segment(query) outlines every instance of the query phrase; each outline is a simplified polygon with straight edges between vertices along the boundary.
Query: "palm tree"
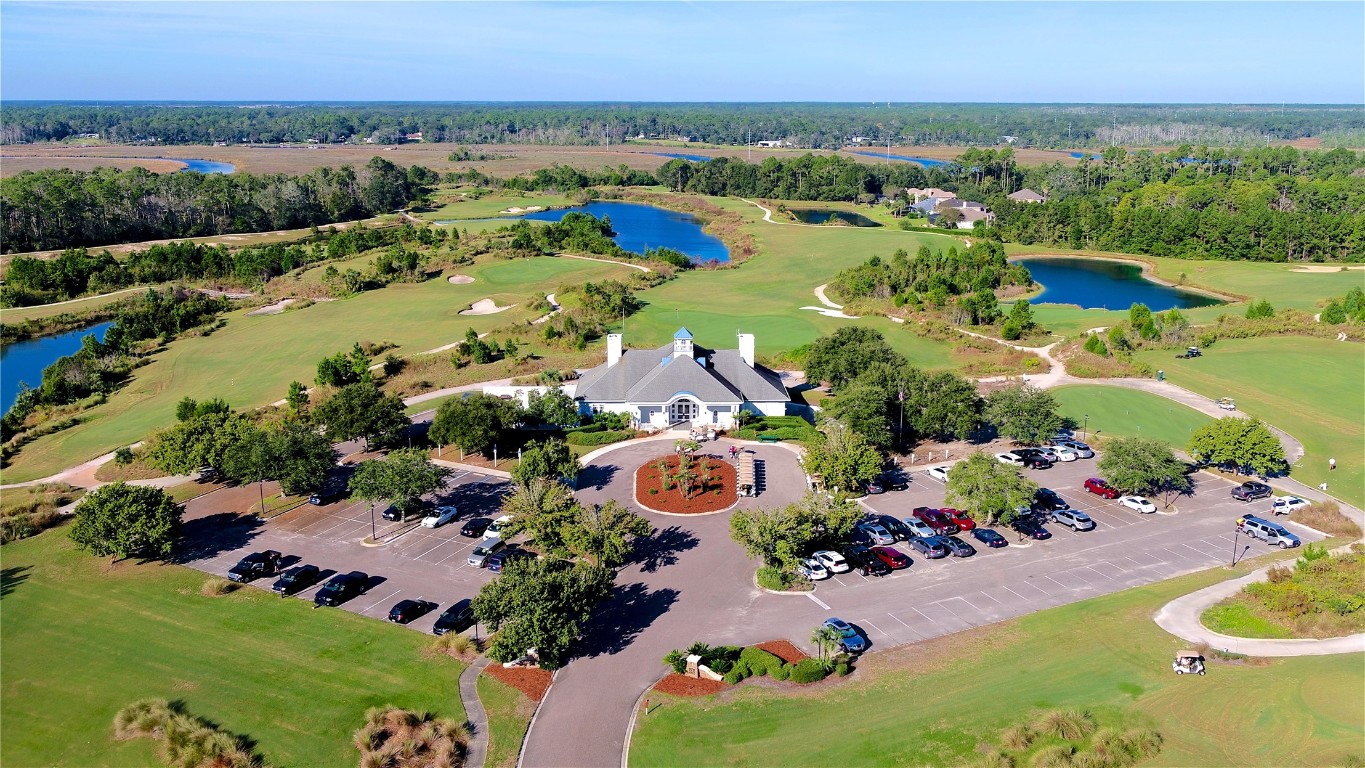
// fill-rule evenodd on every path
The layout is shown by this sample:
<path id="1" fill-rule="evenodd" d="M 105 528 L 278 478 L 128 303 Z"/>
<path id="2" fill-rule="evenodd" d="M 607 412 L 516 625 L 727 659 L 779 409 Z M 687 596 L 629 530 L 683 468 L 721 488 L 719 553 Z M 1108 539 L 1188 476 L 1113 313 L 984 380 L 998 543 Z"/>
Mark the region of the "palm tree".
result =
<path id="1" fill-rule="evenodd" d="M 828 664 L 839 643 L 839 633 L 832 627 L 822 624 L 814 629 L 811 638 L 812 643 L 817 646 L 820 660 L 823 664 Z"/>

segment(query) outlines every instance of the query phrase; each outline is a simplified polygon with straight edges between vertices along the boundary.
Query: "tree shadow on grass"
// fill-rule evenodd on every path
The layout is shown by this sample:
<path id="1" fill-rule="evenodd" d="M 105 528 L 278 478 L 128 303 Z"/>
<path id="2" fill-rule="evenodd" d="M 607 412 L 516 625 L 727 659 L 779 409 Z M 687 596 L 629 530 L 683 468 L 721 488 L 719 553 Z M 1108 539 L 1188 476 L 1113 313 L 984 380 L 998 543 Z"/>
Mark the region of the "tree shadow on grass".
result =
<path id="1" fill-rule="evenodd" d="M 215 514 L 185 522 L 182 528 L 181 536 L 169 561 L 178 564 L 184 564 L 195 561 L 210 559 L 226 552 L 243 548 L 259 535 L 264 527 L 264 521 L 253 515 L 241 515 L 229 512 Z"/>
<path id="2" fill-rule="evenodd" d="M 16 566 L 12 567 L 7 567 L 0 571 L 0 597 L 6 596 L 12 593 L 19 585 L 23 583 L 29 578 L 28 573 L 31 569 L 31 566 Z"/>
<path id="3" fill-rule="evenodd" d="M 576 655 L 582 657 L 593 657 L 605 654 L 614 655 L 626 649 L 636 637 L 667 611 L 678 599 L 679 591 L 669 588 L 652 591 L 643 583 L 637 582 L 616 588 L 608 604 L 591 619 L 586 627 Z"/>
<path id="4" fill-rule="evenodd" d="M 678 553 L 693 549 L 699 544 L 699 540 L 689 531 L 675 525 L 658 531 L 650 536 L 635 540 L 633 552 L 630 562 L 639 563 L 643 572 L 650 573 L 656 572 L 659 568 L 676 564 L 678 560 Z"/>

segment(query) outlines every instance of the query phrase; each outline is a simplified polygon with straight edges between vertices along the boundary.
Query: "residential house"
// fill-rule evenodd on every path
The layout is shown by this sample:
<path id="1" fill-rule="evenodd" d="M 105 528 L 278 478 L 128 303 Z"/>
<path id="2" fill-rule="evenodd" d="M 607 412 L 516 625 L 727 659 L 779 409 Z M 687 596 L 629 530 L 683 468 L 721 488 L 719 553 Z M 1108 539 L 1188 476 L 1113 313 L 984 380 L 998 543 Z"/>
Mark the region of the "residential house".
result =
<path id="1" fill-rule="evenodd" d="M 1046 202 L 1046 197 L 1029 188 L 1025 188 L 1007 195 L 1008 199 L 1018 202 L 1031 203 Z"/>

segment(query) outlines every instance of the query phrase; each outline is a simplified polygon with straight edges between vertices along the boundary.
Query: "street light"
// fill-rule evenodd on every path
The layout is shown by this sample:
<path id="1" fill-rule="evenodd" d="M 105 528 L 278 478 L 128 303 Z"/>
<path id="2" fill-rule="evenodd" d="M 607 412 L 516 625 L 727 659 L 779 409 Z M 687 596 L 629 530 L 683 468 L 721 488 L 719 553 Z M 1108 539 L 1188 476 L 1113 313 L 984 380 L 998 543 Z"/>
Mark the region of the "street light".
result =
<path id="1" fill-rule="evenodd" d="M 377 535 L 374 514 L 374 503 L 372 500 L 369 505 L 370 519 L 372 532 L 371 541 L 377 541 Z"/>
<path id="2" fill-rule="evenodd" d="M 1240 526 L 1235 524 L 1234 527 L 1234 544 L 1232 552 L 1232 559 L 1230 563 L 1230 567 L 1235 566 L 1237 557 L 1238 547 L 1238 537 L 1240 533 Z"/>
<path id="3" fill-rule="evenodd" d="M 1088 413 L 1083 415 L 1083 427 L 1082 434 L 1088 436 Z"/>

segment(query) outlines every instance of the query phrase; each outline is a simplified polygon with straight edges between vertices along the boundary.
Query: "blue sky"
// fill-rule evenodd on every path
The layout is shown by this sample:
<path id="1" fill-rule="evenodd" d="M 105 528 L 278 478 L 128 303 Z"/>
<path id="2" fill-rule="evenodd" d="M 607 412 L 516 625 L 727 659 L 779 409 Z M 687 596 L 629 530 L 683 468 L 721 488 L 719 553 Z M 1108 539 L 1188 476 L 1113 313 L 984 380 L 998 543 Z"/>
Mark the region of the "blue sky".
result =
<path id="1" fill-rule="evenodd" d="M 940 2 L 930 3 L 566 3 L 232 3 L 36 3 L 0 2 L 0 98 L 83 100 L 379 100 L 844 101 L 1365 103 L 1365 2 L 1033 3 Z"/>

